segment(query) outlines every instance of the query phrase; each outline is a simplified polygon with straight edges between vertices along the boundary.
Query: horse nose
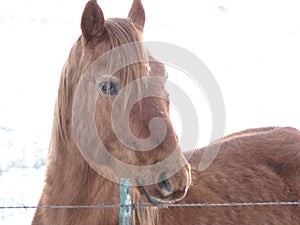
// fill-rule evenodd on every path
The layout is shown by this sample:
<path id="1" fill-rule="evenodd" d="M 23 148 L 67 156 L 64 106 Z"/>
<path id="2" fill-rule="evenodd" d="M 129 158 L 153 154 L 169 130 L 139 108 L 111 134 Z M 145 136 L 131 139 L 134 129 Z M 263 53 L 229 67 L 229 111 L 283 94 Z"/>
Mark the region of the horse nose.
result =
<path id="1" fill-rule="evenodd" d="M 186 196 L 189 187 L 191 183 L 191 179 L 190 166 L 187 162 L 183 169 L 177 172 L 177 173 L 170 176 L 170 178 L 167 172 L 161 172 L 157 178 L 157 182 L 154 186 L 150 185 L 150 193 L 145 186 L 141 185 L 141 189 L 145 194 L 150 202 L 159 203 L 168 203 L 181 200 L 182 199 Z M 155 195 L 159 193 L 159 196 Z"/>
<path id="2" fill-rule="evenodd" d="M 191 176 L 190 165 L 187 163 L 182 169 L 175 174 L 170 177 L 167 176 L 169 175 L 165 172 L 160 173 L 159 178 L 158 176 L 157 191 L 160 193 L 164 200 L 178 201 L 179 200 L 185 197 L 186 194 L 191 183 Z"/>
<path id="3" fill-rule="evenodd" d="M 166 177 L 166 172 L 162 172 L 159 177 L 158 184 L 159 190 L 163 197 L 166 197 L 172 194 L 173 193 L 172 190 L 171 186 L 169 182 Z"/>

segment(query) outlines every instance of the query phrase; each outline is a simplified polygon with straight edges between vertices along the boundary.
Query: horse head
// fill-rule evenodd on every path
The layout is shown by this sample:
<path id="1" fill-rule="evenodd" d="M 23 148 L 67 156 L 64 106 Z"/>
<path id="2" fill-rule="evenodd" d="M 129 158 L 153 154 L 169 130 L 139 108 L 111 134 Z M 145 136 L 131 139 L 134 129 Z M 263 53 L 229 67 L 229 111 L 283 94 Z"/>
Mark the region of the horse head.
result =
<path id="1" fill-rule="evenodd" d="M 105 19 L 101 9 L 95 0 L 90 0 L 85 7 L 81 21 L 82 34 L 71 50 L 70 56 L 64 68 L 63 78 L 65 82 L 65 108 L 71 122 L 65 125 L 66 131 L 72 134 L 64 135 L 74 139 L 86 161 L 99 173 L 109 179 L 111 179 L 101 172 L 103 167 L 110 167 L 118 177 L 130 177 L 136 186 L 141 186 L 149 200 L 153 202 L 168 202 L 181 199 L 185 196 L 191 181 L 190 167 L 180 149 L 178 140 L 169 116 L 169 102 L 165 87 L 166 75 L 164 65 L 153 58 L 143 45 L 142 36 L 145 20 L 145 14 L 141 0 L 134 0 L 133 4 L 127 18 L 117 18 Z"/>

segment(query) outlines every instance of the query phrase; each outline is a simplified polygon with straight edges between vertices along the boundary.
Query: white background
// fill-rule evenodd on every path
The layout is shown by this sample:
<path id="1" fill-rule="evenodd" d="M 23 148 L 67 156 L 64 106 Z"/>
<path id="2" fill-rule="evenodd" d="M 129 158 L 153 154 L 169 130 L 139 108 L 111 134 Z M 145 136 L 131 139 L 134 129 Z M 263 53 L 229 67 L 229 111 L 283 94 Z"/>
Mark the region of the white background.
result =
<path id="1" fill-rule="evenodd" d="M 197 55 L 209 68 L 214 76 L 223 94 L 226 110 L 226 134 L 252 127 L 273 126 L 292 126 L 300 129 L 299 83 L 300 67 L 300 25 L 299 2 L 295 0 L 260 1 L 256 0 L 187 0 L 183 1 L 171 0 L 143 0 L 147 18 L 143 40 L 169 42 L 183 47 Z M 36 204 L 43 184 L 45 164 L 53 117 L 53 112 L 61 69 L 73 44 L 80 35 L 80 18 L 86 1 L 56 0 L 20 0 L 8 1 L 0 0 L 0 205 L 20 205 Z M 201 137 L 198 146 L 206 145 L 209 141 L 211 129 L 211 117 L 208 103 L 200 90 L 182 81 L 183 74 L 169 67 L 169 78 L 180 84 L 192 98 L 198 110 Z M 132 0 L 98 0 L 106 17 L 126 17 Z M 30 224 L 34 210 L 0 210 L 0 224 Z M 180 123 L 174 115 L 174 124 L 180 134 Z"/>

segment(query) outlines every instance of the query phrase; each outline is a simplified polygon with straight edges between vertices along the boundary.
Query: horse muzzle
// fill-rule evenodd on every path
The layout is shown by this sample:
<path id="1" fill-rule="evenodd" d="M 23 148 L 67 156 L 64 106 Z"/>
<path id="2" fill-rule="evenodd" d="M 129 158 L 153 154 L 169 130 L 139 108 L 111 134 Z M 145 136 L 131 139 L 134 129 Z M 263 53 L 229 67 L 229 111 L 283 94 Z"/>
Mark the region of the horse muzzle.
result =
<path id="1" fill-rule="evenodd" d="M 169 178 L 166 178 L 166 173 L 162 172 L 159 177 L 159 182 L 153 186 L 155 187 L 154 189 L 152 185 L 148 187 L 142 186 L 143 185 L 140 186 L 142 190 L 146 196 L 148 200 L 149 201 L 155 203 L 170 203 L 181 200 L 182 199 L 186 196 L 188 189 L 191 183 L 191 172 L 190 165 L 186 164 L 184 168 Z M 155 189 L 154 191 L 152 190 Z"/>

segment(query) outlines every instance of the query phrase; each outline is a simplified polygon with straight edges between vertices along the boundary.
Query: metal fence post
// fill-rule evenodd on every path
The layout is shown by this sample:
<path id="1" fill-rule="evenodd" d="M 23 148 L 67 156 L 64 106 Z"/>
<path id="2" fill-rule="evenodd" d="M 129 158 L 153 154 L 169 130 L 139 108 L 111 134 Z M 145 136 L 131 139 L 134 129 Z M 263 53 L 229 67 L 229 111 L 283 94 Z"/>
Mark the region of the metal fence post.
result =
<path id="1" fill-rule="evenodd" d="M 132 205 L 131 198 L 131 193 L 132 191 L 131 182 L 130 178 L 120 178 L 120 197 L 119 218 L 119 225 L 131 225 L 131 203 Z"/>

